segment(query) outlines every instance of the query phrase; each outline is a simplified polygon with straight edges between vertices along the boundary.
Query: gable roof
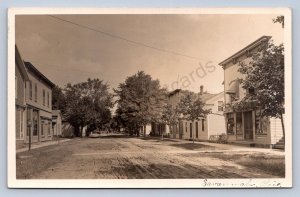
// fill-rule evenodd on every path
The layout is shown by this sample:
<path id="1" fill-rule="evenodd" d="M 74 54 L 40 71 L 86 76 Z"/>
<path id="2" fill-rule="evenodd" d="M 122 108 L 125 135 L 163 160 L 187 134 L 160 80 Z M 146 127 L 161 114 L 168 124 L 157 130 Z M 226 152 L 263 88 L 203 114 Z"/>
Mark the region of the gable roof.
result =
<path id="1" fill-rule="evenodd" d="M 235 58 L 237 58 L 241 56 L 247 52 L 247 51 L 252 49 L 256 47 L 262 43 L 262 42 L 269 41 L 271 37 L 272 36 L 263 36 L 259 38 L 242 49 L 232 55 L 228 58 L 219 63 L 219 65 L 225 67 L 223 66 L 227 64 Z"/>
<path id="2" fill-rule="evenodd" d="M 177 89 L 173 91 L 168 94 L 169 97 L 172 96 L 177 93 L 181 91 L 181 89 Z"/>
<path id="3" fill-rule="evenodd" d="M 206 103 L 209 104 L 213 103 L 214 101 L 220 97 L 220 98 L 224 99 L 224 91 L 221 92 L 216 94 L 215 94 L 210 98 L 206 100 Z"/>
<path id="4" fill-rule="evenodd" d="M 217 95 L 218 94 L 204 93 L 201 95 L 199 93 L 199 98 L 205 103 L 209 100 Z"/>
<path id="5" fill-rule="evenodd" d="M 15 47 L 15 58 L 16 64 L 20 70 L 21 73 L 24 78 L 24 80 L 28 81 L 29 79 L 28 74 L 26 70 L 25 65 L 20 53 L 18 48 L 16 44 Z"/>
<path id="6" fill-rule="evenodd" d="M 25 62 L 25 65 L 28 70 L 32 72 L 39 77 L 48 85 L 52 88 L 56 85 L 53 83 L 44 75 L 36 68 L 29 62 Z"/>

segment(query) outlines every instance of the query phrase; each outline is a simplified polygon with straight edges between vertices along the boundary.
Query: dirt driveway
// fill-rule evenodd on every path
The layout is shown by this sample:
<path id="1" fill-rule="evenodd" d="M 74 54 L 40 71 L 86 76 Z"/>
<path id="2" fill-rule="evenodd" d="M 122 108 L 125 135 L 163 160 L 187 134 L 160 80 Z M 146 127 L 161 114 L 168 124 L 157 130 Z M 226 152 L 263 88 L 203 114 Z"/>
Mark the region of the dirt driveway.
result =
<path id="1" fill-rule="evenodd" d="M 182 141 L 167 139 L 162 140 L 159 138 L 135 138 L 123 136 L 109 136 L 101 138 L 88 138 L 76 139 L 57 145 L 53 145 L 17 154 L 17 178 L 22 179 L 127 179 L 161 178 L 159 179 L 172 178 L 261 178 L 284 177 L 284 152 L 279 152 L 274 150 L 250 148 L 244 148 L 227 145 L 218 145 L 207 143 L 194 143 L 187 141 Z"/>

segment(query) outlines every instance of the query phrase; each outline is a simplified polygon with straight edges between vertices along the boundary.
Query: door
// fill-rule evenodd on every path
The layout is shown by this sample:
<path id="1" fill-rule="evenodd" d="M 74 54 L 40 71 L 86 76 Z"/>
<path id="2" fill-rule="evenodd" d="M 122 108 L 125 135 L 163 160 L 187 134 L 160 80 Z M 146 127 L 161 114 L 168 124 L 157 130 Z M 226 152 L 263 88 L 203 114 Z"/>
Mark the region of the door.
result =
<path id="1" fill-rule="evenodd" d="M 190 123 L 190 138 L 192 138 L 192 123 Z"/>
<path id="2" fill-rule="evenodd" d="M 183 133 L 183 122 L 181 121 L 179 121 L 179 139 L 182 139 Z"/>
<path id="3" fill-rule="evenodd" d="M 244 115 L 244 139 L 248 140 L 252 140 L 253 138 L 253 123 L 252 112 L 245 112 Z"/>
<path id="4" fill-rule="evenodd" d="M 195 126 L 196 128 L 196 138 L 198 138 L 198 121 L 197 121 Z"/>

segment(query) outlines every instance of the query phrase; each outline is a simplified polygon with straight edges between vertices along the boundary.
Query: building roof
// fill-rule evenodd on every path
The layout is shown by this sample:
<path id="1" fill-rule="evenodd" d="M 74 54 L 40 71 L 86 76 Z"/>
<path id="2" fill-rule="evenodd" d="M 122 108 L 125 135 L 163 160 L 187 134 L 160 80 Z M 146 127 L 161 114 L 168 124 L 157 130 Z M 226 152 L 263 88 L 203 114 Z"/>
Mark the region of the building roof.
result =
<path id="1" fill-rule="evenodd" d="M 171 91 L 168 95 L 169 97 L 172 96 L 177 93 L 181 91 L 181 89 L 177 89 L 173 91 Z"/>
<path id="2" fill-rule="evenodd" d="M 25 65 L 28 70 L 32 72 L 39 77 L 48 85 L 52 88 L 56 85 L 53 83 L 44 75 L 36 68 L 29 62 L 25 62 Z"/>
<path id="3" fill-rule="evenodd" d="M 230 62 L 234 59 L 239 57 L 246 53 L 248 51 L 256 47 L 262 43 L 263 42 L 267 41 L 272 37 L 270 36 L 263 36 L 261 37 L 248 45 L 234 54 L 228 58 L 219 63 L 219 65 L 223 67 L 225 65 Z"/>
<path id="4" fill-rule="evenodd" d="M 219 94 L 204 93 L 201 95 L 199 94 L 200 99 L 204 102 L 204 103 L 217 95 Z"/>
<path id="5" fill-rule="evenodd" d="M 17 65 L 19 68 L 21 73 L 24 78 L 24 80 L 28 81 L 29 79 L 28 74 L 26 70 L 25 65 L 20 53 L 18 48 L 16 44 L 15 46 L 15 60 L 17 64 Z"/>
<path id="6" fill-rule="evenodd" d="M 224 98 L 224 91 L 221 92 L 216 94 L 213 94 L 213 96 L 206 100 L 205 103 L 208 104 L 212 103 L 216 100 L 214 99 L 220 98 L 218 97 Z"/>
<path id="7" fill-rule="evenodd" d="M 187 90 L 177 89 L 169 93 L 169 97 L 173 96 L 174 95 L 179 92 L 184 93 L 182 94 L 188 93 L 189 93 L 189 92 L 193 94 L 195 99 L 198 98 L 200 98 L 204 103 L 208 100 L 214 97 L 219 94 L 221 93 L 215 94 L 207 93 L 205 92 L 201 94 L 199 93 L 195 93 Z"/>

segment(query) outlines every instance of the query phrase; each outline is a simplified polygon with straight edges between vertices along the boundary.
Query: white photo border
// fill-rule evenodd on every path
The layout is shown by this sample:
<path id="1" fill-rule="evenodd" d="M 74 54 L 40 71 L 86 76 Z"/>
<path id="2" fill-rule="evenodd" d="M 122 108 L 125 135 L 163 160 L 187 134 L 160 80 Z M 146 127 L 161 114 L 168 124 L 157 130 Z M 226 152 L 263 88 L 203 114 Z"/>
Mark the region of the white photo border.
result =
<path id="1" fill-rule="evenodd" d="M 292 28 L 291 9 L 287 8 L 256 8 L 236 7 L 234 8 L 10 8 L 8 11 L 8 56 L 7 81 L 8 85 L 7 90 L 7 147 L 7 179 L 9 188 L 258 188 L 267 188 L 292 187 L 292 37 L 291 32 Z M 15 15 L 46 15 L 48 14 L 141 14 L 273 14 L 284 15 L 285 20 L 284 35 L 285 57 L 285 119 L 286 131 L 285 158 L 286 174 L 285 178 L 263 179 L 80 179 L 76 180 L 64 179 L 34 179 L 28 180 L 16 179 L 16 162 L 15 127 L 15 82 L 14 78 L 15 74 Z"/>

